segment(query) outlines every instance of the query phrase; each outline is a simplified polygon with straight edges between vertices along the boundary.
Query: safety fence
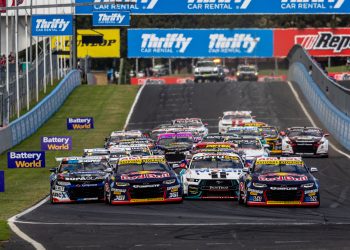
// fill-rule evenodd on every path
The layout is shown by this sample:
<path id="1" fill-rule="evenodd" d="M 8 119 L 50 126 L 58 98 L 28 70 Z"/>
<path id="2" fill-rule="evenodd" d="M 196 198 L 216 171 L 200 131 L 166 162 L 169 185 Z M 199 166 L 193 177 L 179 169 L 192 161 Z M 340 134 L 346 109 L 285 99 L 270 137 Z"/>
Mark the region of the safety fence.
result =
<path id="1" fill-rule="evenodd" d="M 289 53 L 288 57 L 289 61 L 289 66 L 296 62 L 301 63 L 306 69 L 308 73 L 312 78 L 314 83 L 318 86 L 321 91 L 330 102 L 342 112 L 346 115 L 350 117 L 350 89 L 347 88 L 339 84 L 329 77 L 327 74 L 311 56 L 299 45 L 295 45 Z"/>
<path id="2" fill-rule="evenodd" d="M 5 151 L 16 145 L 34 133 L 40 127 L 58 110 L 69 95 L 81 82 L 81 77 L 79 71 L 74 70 L 70 72 L 52 92 L 47 96 L 29 112 L 18 119 L 10 123 L 8 127 L 0 128 L 0 153 Z"/>
<path id="3" fill-rule="evenodd" d="M 342 112 L 339 108 L 334 105 L 311 76 L 305 66 L 300 62 L 295 62 L 289 66 L 288 79 L 293 82 L 297 83 L 306 98 L 317 116 L 327 129 L 335 138 L 337 141 L 347 149 L 350 150 L 350 117 Z"/>

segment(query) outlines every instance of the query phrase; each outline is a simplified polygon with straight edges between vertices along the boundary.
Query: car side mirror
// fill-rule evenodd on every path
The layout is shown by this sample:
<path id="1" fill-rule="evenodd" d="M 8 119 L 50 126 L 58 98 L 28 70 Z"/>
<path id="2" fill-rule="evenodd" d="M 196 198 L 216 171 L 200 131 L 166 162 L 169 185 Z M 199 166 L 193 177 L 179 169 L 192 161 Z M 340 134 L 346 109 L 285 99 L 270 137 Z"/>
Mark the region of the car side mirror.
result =
<path id="1" fill-rule="evenodd" d="M 280 136 L 285 136 L 286 134 L 286 132 L 284 131 L 280 131 L 279 135 L 280 133 Z"/>
<path id="2" fill-rule="evenodd" d="M 53 173 L 56 173 L 57 169 L 58 168 L 51 168 L 49 171 Z"/>
<path id="3" fill-rule="evenodd" d="M 208 127 L 208 123 L 207 123 L 202 124 L 206 127 L 207 125 Z"/>
<path id="4" fill-rule="evenodd" d="M 318 169 L 315 167 L 311 167 L 310 170 L 311 174 L 312 173 L 318 172 Z"/>

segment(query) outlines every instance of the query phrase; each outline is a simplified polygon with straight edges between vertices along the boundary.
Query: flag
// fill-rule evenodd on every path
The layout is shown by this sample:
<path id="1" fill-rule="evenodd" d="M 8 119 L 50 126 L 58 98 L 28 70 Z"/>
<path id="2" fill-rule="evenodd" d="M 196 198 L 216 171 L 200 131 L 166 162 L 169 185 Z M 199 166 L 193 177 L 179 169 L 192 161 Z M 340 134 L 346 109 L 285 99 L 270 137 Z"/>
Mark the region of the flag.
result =
<path id="1" fill-rule="evenodd" d="M 0 7 L 6 7 L 6 0 L 0 0 Z M 5 10 L 0 10 L 0 13 L 4 13 L 7 11 Z"/>
<path id="2" fill-rule="evenodd" d="M 18 6 L 22 4 L 23 4 L 24 0 L 17 0 L 17 5 Z M 16 0 L 13 0 L 12 1 L 12 6 L 16 6 L 16 3 L 15 2 Z"/>

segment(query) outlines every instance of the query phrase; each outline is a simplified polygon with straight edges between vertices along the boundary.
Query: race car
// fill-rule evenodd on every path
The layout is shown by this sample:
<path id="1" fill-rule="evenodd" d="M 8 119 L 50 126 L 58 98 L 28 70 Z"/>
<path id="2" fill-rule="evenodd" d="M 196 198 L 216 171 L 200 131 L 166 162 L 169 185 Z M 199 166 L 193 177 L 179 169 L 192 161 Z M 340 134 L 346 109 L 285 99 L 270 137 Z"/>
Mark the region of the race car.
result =
<path id="1" fill-rule="evenodd" d="M 83 153 L 83 157 L 92 156 L 104 156 L 108 157 L 110 153 L 111 152 L 107 149 L 103 148 L 94 148 L 92 149 L 84 149 Z"/>
<path id="2" fill-rule="evenodd" d="M 159 202 L 182 202 L 182 188 L 179 180 L 176 174 L 166 162 L 164 156 L 144 156 L 142 157 L 128 157 L 120 159 L 116 168 L 107 178 L 105 182 L 105 201 L 109 204 L 127 204 Z"/>
<path id="3" fill-rule="evenodd" d="M 129 131 L 113 131 L 109 137 L 105 138 L 105 148 L 107 148 L 107 149 L 111 146 L 118 144 L 121 140 L 130 139 L 134 139 L 141 138 L 143 137 L 143 133 L 141 131 L 137 130 L 131 130 Z"/>
<path id="4" fill-rule="evenodd" d="M 259 127 L 243 126 L 239 126 L 237 127 L 229 128 L 228 131 L 230 133 L 236 134 L 238 136 L 242 138 L 248 137 L 249 138 L 254 137 L 259 138 L 262 144 L 265 145 L 266 143 L 266 141 L 262 133 L 262 131 Z"/>
<path id="5" fill-rule="evenodd" d="M 270 155 L 271 154 L 281 154 L 282 152 L 282 140 L 280 136 L 279 132 L 277 128 L 273 126 L 263 126 L 259 128 L 266 142 L 269 146 Z"/>
<path id="6" fill-rule="evenodd" d="M 293 127 L 286 130 L 284 138 L 282 136 L 282 155 L 296 155 L 311 156 L 315 156 L 328 157 L 328 151 L 329 143 L 326 137 L 330 135 L 325 133 L 324 133 L 322 129 L 315 127 Z"/>
<path id="7" fill-rule="evenodd" d="M 245 173 L 240 177 L 239 194 L 239 203 L 248 205 L 249 206 L 301 206 L 318 207 L 320 204 L 319 182 L 312 174 L 313 172 L 317 172 L 317 168 L 307 168 L 301 157 L 280 157 L 282 158 L 272 157 L 266 158 L 258 158 L 250 169 L 246 168 L 244 169 Z"/>
<path id="8" fill-rule="evenodd" d="M 236 146 L 235 145 L 235 144 L 228 142 L 202 142 L 197 144 L 193 147 L 192 151 L 195 153 L 199 151 L 208 150 L 218 150 L 216 151 L 222 150 L 226 150 L 224 151 L 230 150 L 235 151 Z"/>
<path id="9" fill-rule="evenodd" d="M 205 136 L 209 133 L 208 132 L 207 124 L 204 124 L 200 118 L 184 118 L 182 119 L 178 119 L 172 120 L 172 124 L 175 125 L 182 125 L 186 128 L 190 130 L 189 131 L 197 133 L 201 137 Z"/>
<path id="10" fill-rule="evenodd" d="M 187 170 L 180 171 L 184 193 L 184 197 L 188 199 L 238 199 L 239 183 L 239 177 L 242 173 L 243 163 L 239 155 L 232 153 L 223 153 L 200 153 L 193 155 Z"/>
<path id="11" fill-rule="evenodd" d="M 103 157 L 98 157 L 77 157 L 57 158 L 56 160 L 60 162 L 59 166 L 50 170 L 52 173 L 50 177 L 50 199 L 51 203 L 67 203 L 85 201 L 95 201 L 104 199 L 104 181 L 107 175 L 108 170 L 111 168 L 107 160 Z"/>
<path id="12" fill-rule="evenodd" d="M 220 118 L 218 126 L 219 132 L 220 133 L 227 133 L 229 128 L 231 128 L 237 126 L 243 125 L 246 123 L 255 122 L 255 118 L 251 116 L 252 111 L 225 111 L 227 112 L 223 112 L 223 116 L 221 117 Z"/>
<path id="13" fill-rule="evenodd" d="M 243 153 L 245 156 L 245 164 L 246 166 L 251 165 L 256 158 L 269 156 L 268 145 L 262 145 L 261 141 L 258 138 L 254 137 L 243 137 L 239 138 L 234 138 L 229 141 L 236 145 L 237 151 Z"/>
<path id="14" fill-rule="evenodd" d="M 236 138 L 239 136 L 235 134 L 230 134 L 214 133 L 210 133 L 206 136 L 204 136 L 200 142 L 223 142 L 228 139 L 232 138 Z"/>
<path id="15" fill-rule="evenodd" d="M 144 144 L 131 144 L 125 145 L 120 144 L 112 146 L 109 148 L 110 152 L 118 151 L 119 150 L 123 150 L 129 155 L 139 156 L 143 156 L 152 155 L 152 151 L 149 149 L 148 145 Z"/>
<path id="16" fill-rule="evenodd" d="M 156 143 L 156 147 L 159 152 L 157 154 L 164 154 L 167 161 L 170 165 L 179 164 L 186 159 L 186 155 L 190 154 L 190 150 L 191 150 L 193 146 L 194 140 L 192 133 L 186 132 L 179 133 L 174 133 L 160 134 Z"/>

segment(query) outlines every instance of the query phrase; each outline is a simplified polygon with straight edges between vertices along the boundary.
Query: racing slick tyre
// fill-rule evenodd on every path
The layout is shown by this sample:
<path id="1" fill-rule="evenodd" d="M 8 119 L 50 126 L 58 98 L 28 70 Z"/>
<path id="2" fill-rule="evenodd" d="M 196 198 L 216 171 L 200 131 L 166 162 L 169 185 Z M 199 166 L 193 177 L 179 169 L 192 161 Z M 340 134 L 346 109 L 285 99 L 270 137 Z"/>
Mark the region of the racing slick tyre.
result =
<path id="1" fill-rule="evenodd" d="M 243 205 L 244 203 L 244 199 L 242 197 L 242 193 L 243 192 L 239 191 L 239 196 L 238 200 L 239 204 Z"/>
<path id="2" fill-rule="evenodd" d="M 49 198 L 51 204 L 56 204 L 53 200 L 52 189 L 50 189 L 50 193 Z"/>

